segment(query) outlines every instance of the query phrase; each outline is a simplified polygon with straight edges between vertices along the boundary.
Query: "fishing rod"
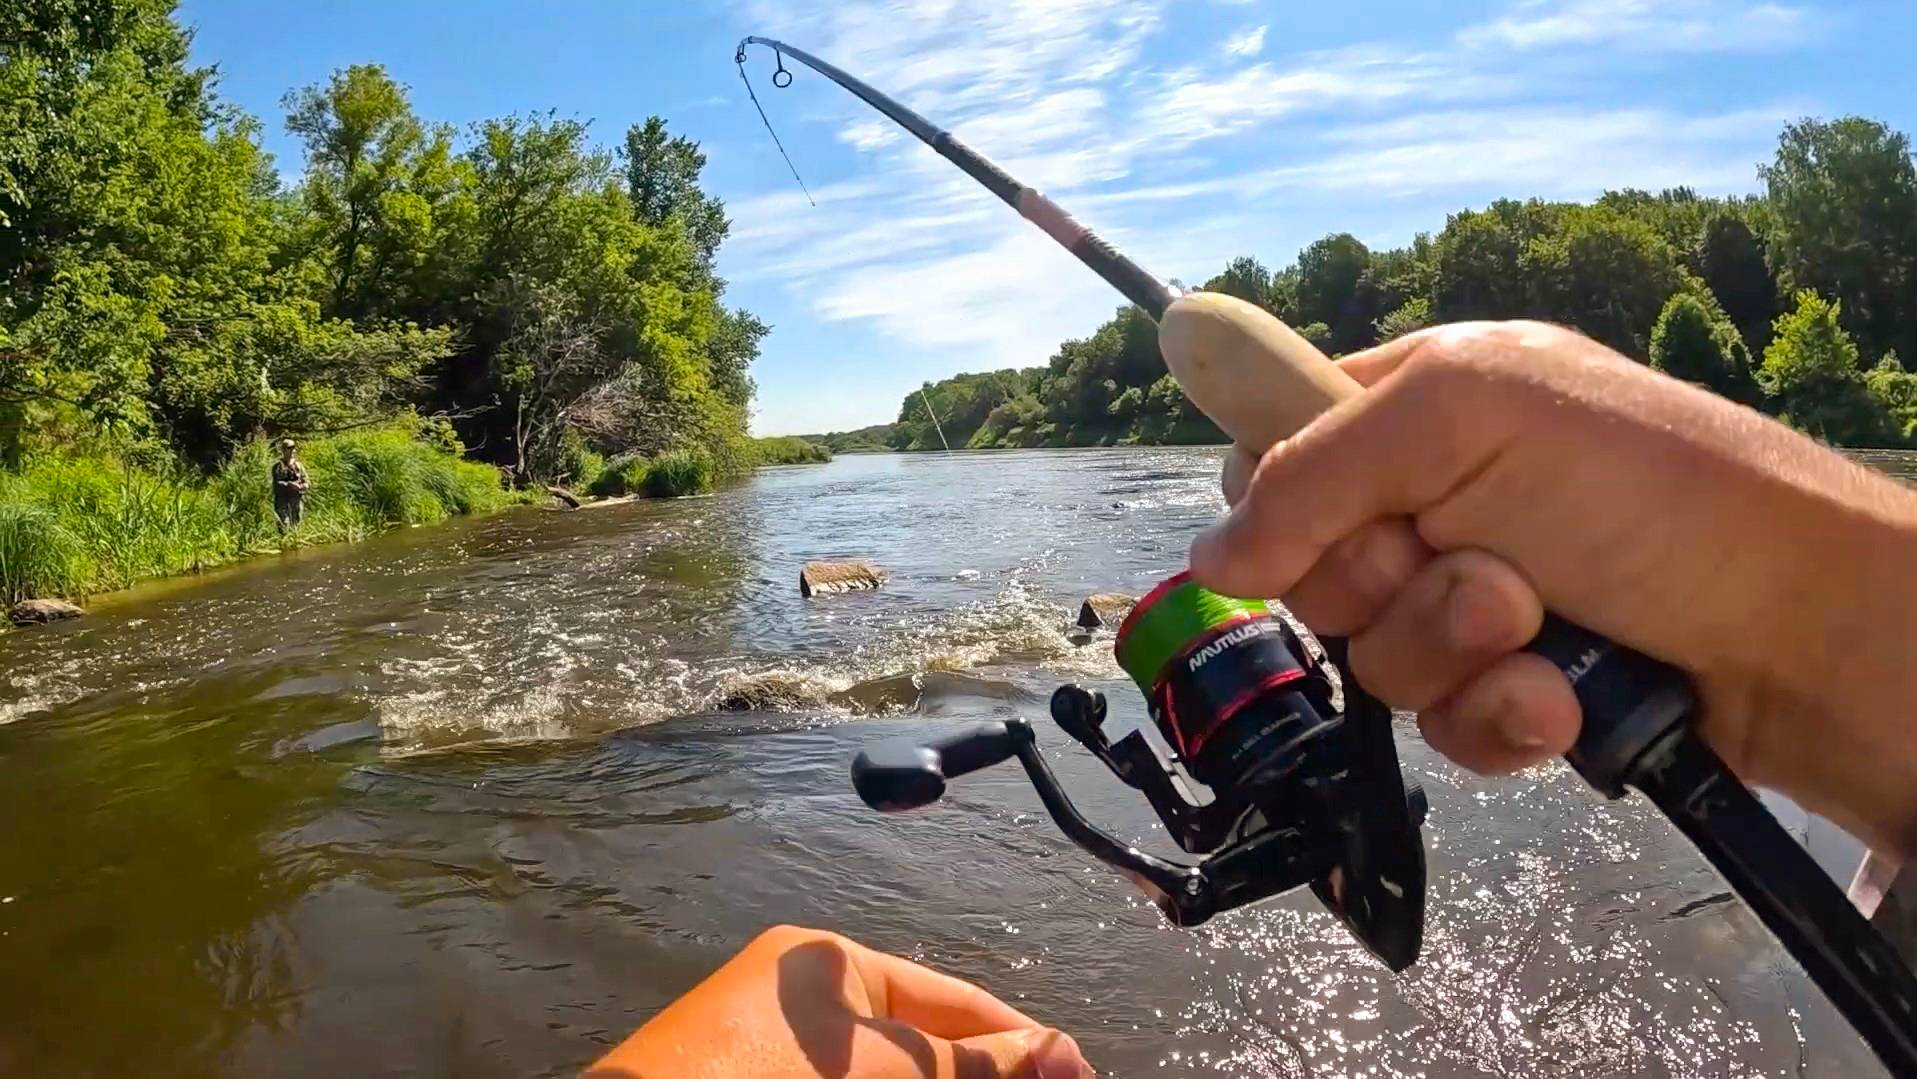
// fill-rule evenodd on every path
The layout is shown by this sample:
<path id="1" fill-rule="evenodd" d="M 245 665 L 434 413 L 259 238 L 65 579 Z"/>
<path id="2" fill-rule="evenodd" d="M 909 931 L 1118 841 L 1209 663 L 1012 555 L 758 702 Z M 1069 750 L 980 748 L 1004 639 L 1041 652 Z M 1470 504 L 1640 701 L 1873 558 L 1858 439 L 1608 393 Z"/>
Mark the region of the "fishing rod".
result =
<path id="1" fill-rule="evenodd" d="M 1917 975 L 1694 729 L 1697 690 L 1684 672 L 1549 613 L 1527 650 L 1548 659 L 1568 678 L 1582 711 L 1581 731 L 1566 759 L 1587 783 L 1610 800 L 1637 789 L 1671 820 L 1775 936 L 1894 1075 L 1917 1077 Z M 787 54 L 835 82 L 914 135 L 1051 237 L 1159 324 L 1161 352 L 1184 392 L 1242 448 L 1259 454 L 1362 388 L 1274 314 L 1233 297 L 1207 292 L 1176 293 L 1039 192 L 1018 182 L 959 139 L 870 85 L 809 53 L 774 39 L 748 35 L 734 53 L 743 80 L 748 45 L 768 46 L 780 59 L 775 86 L 791 85 Z M 1266 831 L 1195 868 L 1173 866 L 1116 843 L 1076 815 L 1032 747 L 1029 726 L 991 723 L 936 743 L 862 753 L 854 765 L 854 784 L 876 809 L 909 808 L 937 799 L 948 778 L 1016 757 L 1024 764 L 1054 820 L 1080 845 L 1132 877 L 1176 924 L 1192 924 L 1211 913 L 1212 886 L 1231 891 L 1226 907 L 1254 900 L 1307 880 L 1365 945 L 1402 970 L 1403 936 L 1384 947 L 1375 938 L 1404 932 L 1392 918 L 1422 918 L 1422 861 L 1416 866 L 1417 905 L 1390 905 L 1401 884 L 1388 879 L 1365 903 L 1382 903 L 1386 918 L 1321 889 L 1324 860 L 1361 865 L 1374 837 L 1346 837 L 1324 849 L 1280 842 Z M 1174 746 L 1193 731 L 1168 705 L 1209 703 L 1204 687 L 1177 684 L 1157 662 L 1166 632 L 1212 634 L 1194 660 L 1214 648 L 1267 643 L 1261 614 L 1201 593 L 1138 612 L 1121 628 L 1118 655 L 1153 704 L 1153 718 Z M 1113 746 L 1102 735 L 1103 699 L 1066 686 L 1053 697 L 1053 717 L 1128 783 L 1144 792 L 1169 825 L 1191 821 L 1130 736 Z M 1276 805 L 1307 828 L 1357 819 L 1326 813 L 1324 804 L 1282 806 L 1261 792 L 1248 812 L 1272 816 Z M 1221 769 L 1213 749 L 1208 773 L 1224 785 L 1213 797 L 1231 799 L 1236 784 L 1277 784 L 1276 774 Z M 1413 841 L 1424 811 L 1422 796 L 1387 783 L 1369 788 L 1375 796 L 1410 799 Z M 1290 872 L 1245 876 L 1246 861 L 1296 857 Z M 1187 850 L 1208 848 L 1212 821 L 1177 835 Z M 1282 756 L 1287 778 L 1313 774 L 1289 743 Z M 1371 777 L 1396 759 L 1374 745 L 1346 761 L 1371 756 Z M 1284 689 L 1303 676 L 1282 669 L 1256 685 Z M 1263 747 L 1229 731 L 1240 756 Z M 1333 740 L 1336 722 L 1300 734 Z M 1388 822 L 1377 835 L 1403 838 L 1402 822 Z M 1343 677 L 1342 642 L 1327 642 Z M 1370 700 L 1353 680 L 1343 678 L 1362 706 Z M 1260 652 L 1261 673 L 1284 659 Z M 1304 693 L 1305 712 L 1324 703 Z M 1228 715 L 1206 717 L 1224 731 Z"/>

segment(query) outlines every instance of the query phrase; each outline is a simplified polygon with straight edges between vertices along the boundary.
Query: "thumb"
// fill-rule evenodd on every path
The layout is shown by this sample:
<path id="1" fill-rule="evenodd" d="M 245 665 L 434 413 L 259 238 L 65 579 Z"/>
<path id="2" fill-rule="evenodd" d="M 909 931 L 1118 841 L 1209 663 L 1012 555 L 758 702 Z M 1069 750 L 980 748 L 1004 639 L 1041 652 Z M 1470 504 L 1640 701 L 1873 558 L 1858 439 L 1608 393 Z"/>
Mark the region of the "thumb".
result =
<path id="1" fill-rule="evenodd" d="M 1028 1029 L 1002 1032 L 966 1038 L 952 1043 L 956 1079 L 1089 1079 L 1094 1074 L 1072 1037 L 1059 1031 L 1047 1029 Z"/>

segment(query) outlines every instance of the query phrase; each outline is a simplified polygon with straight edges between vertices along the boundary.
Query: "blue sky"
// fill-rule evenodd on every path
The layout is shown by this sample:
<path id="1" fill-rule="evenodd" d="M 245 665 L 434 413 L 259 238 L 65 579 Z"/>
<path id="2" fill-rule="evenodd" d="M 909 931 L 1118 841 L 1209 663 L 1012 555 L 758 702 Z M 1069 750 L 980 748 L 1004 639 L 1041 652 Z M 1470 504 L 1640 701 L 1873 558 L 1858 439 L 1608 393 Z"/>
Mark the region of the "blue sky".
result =
<path id="1" fill-rule="evenodd" d="M 1042 189 L 1158 275 L 1200 282 L 1240 253 L 1279 267 L 1326 231 L 1349 231 L 1377 247 L 1441 228 L 1445 213 L 1505 195 L 1586 198 L 1608 187 L 1690 185 L 1708 193 L 1750 192 L 1786 121 L 1857 113 L 1915 130 L 1917 6 L 1898 0 L 1393 0 L 1345 4 L 1283 0 L 780 0 L 504 2 L 185 0 L 178 14 L 197 31 L 195 59 L 219 65 L 221 93 L 267 121 L 266 142 L 289 177 L 299 171 L 299 148 L 283 131 L 280 96 L 351 62 L 379 62 L 408 87 L 421 116 L 460 124 L 505 113 L 547 111 L 584 120 L 605 146 L 651 112 L 703 145 L 709 188 L 726 200 L 734 228 L 719 260 L 729 297 L 773 324 L 757 368 L 756 433 L 805 433 L 891 420 L 913 386 L 960 371 L 1043 364 L 1063 338 L 1087 334 L 1119 305 L 1116 294 L 968 179 L 825 79 L 801 68 L 791 89 L 770 88 L 771 55 L 755 49 L 747 70 L 818 206 L 808 205 L 744 94 L 731 55 L 746 33 L 783 38 L 868 79 Z"/>

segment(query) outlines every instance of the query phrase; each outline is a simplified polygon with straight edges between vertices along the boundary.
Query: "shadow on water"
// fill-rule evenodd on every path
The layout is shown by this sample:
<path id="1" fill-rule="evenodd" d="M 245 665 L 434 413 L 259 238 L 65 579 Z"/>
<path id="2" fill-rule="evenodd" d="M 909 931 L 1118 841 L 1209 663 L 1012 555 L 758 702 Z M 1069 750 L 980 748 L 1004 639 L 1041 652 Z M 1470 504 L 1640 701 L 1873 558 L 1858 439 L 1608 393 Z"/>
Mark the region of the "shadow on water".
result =
<path id="1" fill-rule="evenodd" d="M 860 746 L 900 729 L 1037 713 L 1058 680 L 1104 688 L 1120 725 L 1144 718 L 1102 640 L 1080 649 L 1063 632 L 1088 591 L 1140 592 L 1181 565 L 1190 535 L 1218 511 L 1216 449 L 849 457 L 820 468 L 778 470 L 708 498 L 557 513 L 530 511 L 418 530 L 125 596 L 85 619 L 0 640 L 0 1009 L 0 1073 L 25 1075 L 178 1074 L 325 1076 L 348 1074 L 569 1075 L 773 922 L 815 924 L 982 981 L 1024 1011 L 1072 1031 L 1104 1075 L 1699 1076 L 1877 1074 L 1858 1042 L 1681 839 L 1635 802 L 1602 803 L 1561 766 L 1491 781 L 1460 773 L 1402 728 L 1403 755 L 1431 793 L 1431 920 L 1425 959 L 1400 978 L 1381 973 L 1306 896 L 1293 895 L 1189 931 L 1171 929 L 1129 888 L 1057 835 L 1019 773 L 980 773 L 926 812 L 880 817 L 853 798 L 844 768 Z M 1144 803 L 1048 731 L 1051 763 L 1088 814 L 1135 842 L 1170 849 Z M 869 556 L 893 573 L 884 590 L 800 600 L 794 578 L 804 559 Z"/>

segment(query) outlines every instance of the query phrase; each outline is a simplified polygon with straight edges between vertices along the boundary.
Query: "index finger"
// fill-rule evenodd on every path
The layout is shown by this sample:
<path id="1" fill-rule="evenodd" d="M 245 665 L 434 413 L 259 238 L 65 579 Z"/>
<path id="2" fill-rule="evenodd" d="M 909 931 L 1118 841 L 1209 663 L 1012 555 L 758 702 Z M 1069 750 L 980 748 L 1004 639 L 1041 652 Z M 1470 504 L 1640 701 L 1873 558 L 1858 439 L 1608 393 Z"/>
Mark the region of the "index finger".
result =
<path id="1" fill-rule="evenodd" d="M 1454 374 L 1429 379 L 1407 371 L 1407 380 L 1388 380 L 1359 397 L 1346 398 L 1297 434 L 1265 453 L 1244 494 L 1227 515 L 1201 533 L 1189 552 L 1192 574 L 1203 586 L 1231 595 L 1285 596 L 1334 544 L 1376 519 L 1417 513 L 1435 504 L 1499 453 L 1510 434 L 1510 411 L 1481 400 L 1476 408 L 1455 407 L 1443 397 L 1456 392 L 1461 382 Z M 1423 338 L 1403 349 L 1384 353 L 1374 364 L 1402 363 L 1432 342 Z M 1469 394 L 1486 393 L 1481 382 L 1465 386 Z"/>
<path id="2" fill-rule="evenodd" d="M 1040 1029 L 1044 1026 L 974 984 L 859 944 L 853 951 L 854 968 L 865 986 L 877 1016 L 897 1020 L 935 1037 L 954 1040 L 1011 1030 Z"/>

